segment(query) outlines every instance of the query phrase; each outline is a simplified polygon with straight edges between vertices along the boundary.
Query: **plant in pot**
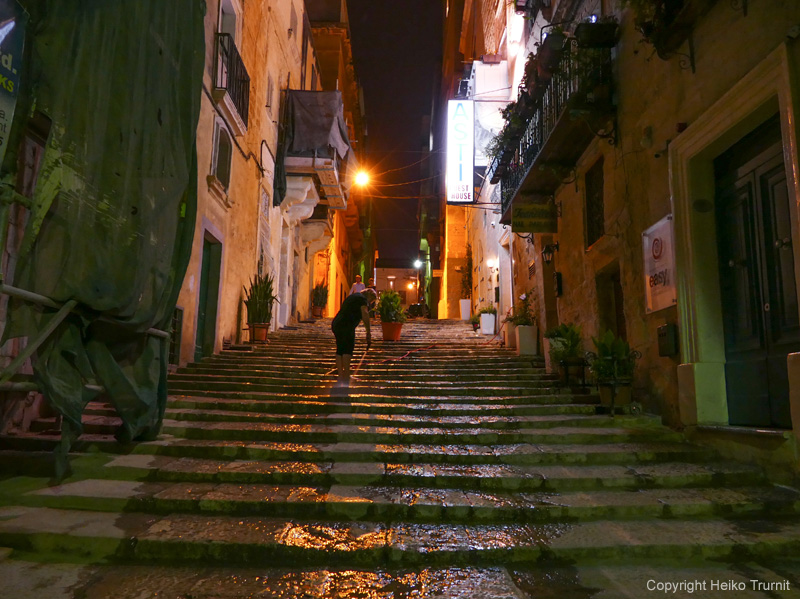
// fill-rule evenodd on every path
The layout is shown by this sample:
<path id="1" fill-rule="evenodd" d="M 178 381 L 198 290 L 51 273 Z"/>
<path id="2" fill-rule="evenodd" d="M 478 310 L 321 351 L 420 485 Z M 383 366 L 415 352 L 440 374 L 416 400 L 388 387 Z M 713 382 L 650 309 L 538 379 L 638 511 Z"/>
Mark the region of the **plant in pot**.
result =
<path id="1" fill-rule="evenodd" d="M 472 252 L 471 245 L 468 243 L 466 247 L 466 260 L 462 270 L 461 285 L 461 298 L 459 302 L 461 320 L 470 320 L 471 306 L 472 280 Z"/>
<path id="2" fill-rule="evenodd" d="M 396 341 L 400 338 L 402 323 L 406 321 L 406 316 L 402 308 L 402 301 L 400 295 L 396 292 L 391 290 L 382 292 L 377 304 L 377 311 L 381 321 L 384 340 Z"/>
<path id="3" fill-rule="evenodd" d="M 563 52 L 566 36 L 560 27 L 555 27 L 546 32 L 546 36 L 538 45 L 538 49 L 537 53 L 538 59 L 536 66 L 540 77 L 548 80 L 557 69 Z"/>
<path id="4" fill-rule="evenodd" d="M 278 298 L 274 293 L 274 276 L 257 274 L 254 278 L 250 278 L 250 288 L 245 288 L 245 297 L 244 301 L 247 313 L 247 321 L 250 334 L 250 341 L 256 343 L 265 343 L 272 315 L 273 306 L 275 302 L 279 302 Z"/>
<path id="5" fill-rule="evenodd" d="M 616 45 L 619 37 L 619 25 L 617 19 L 612 15 L 608 15 L 594 22 L 586 21 L 579 23 L 574 30 L 574 36 L 581 48 L 611 48 Z"/>
<path id="6" fill-rule="evenodd" d="M 323 283 L 319 283 L 312 289 L 312 315 L 317 318 L 322 317 L 324 308 L 327 304 L 328 298 L 328 286 Z"/>
<path id="7" fill-rule="evenodd" d="M 586 362 L 583 356 L 583 344 L 581 328 L 571 323 L 563 323 L 545 332 L 544 337 L 549 341 L 549 353 L 551 368 L 557 370 L 561 384 L 566 386 L 578 381 L 585 384 L 585 368 Z"/>
<path id="8" fill-rule="evenodd" d="M 510 325 L 514 327 L 515 346 L 517 355 L 538 355 L 538 323 L 531 304 L 533 296 L 533 290 L 531 290 L 520 295 L 512 310 Z"/>
<path id="9" fill-rule="evenodd" d="M 473 314 L 469 319 L 469 323 L 472 325 L 473 331 L 477 332 L 480 326 L 480 314 Z"/>
<path id="10" fill-rule="evenodd" d="M 493 335 L 495 332 L 495 328 L 497 309 L 493 306 L 484 306 L 479 311 L 481 333 L 485 335 L 489 334 Z"/>
<path id="11" fill-rule="evenodd" d="M 636 361 L 641 355 L 638 351 L 632 350 L 627 342 L 607 329 L 602 335 L 592 338 L 596 351 L 588 354 L 590 370 L 599 389 L 601 405 L 606 407 L 631 404 L 631 386 Z"/>

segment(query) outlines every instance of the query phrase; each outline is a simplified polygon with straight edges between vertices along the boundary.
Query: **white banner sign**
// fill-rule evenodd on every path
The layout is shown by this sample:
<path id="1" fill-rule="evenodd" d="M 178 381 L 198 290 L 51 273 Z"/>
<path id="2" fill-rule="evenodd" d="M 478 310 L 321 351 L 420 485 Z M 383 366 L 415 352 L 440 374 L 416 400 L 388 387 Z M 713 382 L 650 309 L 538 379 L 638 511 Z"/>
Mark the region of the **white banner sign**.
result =
<path id="1" fill-rule="evenodd" d="M 472 100 L 450 100 L 448 106 L 447 142 L 446 201 L 450 203 L 470 203 L 474 201 L 473 178 L 474 136 L 474 106 Z"/>
<path id="2" fill-rule="evenodd" d="M 675 281 L 675 264 L 673 248 L 673 240 L 672 215 L 668 215 L 642 233 L 644 258 L 644 276 L 646 299 L 646 312 L 650 313 L 670 307 L 677 303 L 677 291 Z"/>

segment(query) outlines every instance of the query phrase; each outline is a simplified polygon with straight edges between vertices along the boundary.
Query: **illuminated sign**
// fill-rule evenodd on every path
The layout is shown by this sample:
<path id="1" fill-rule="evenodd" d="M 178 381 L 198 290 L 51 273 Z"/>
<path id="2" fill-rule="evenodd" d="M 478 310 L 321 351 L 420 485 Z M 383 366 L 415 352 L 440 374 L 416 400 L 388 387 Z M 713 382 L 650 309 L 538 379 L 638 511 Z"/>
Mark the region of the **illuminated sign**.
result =
<path id="1" fill-rule="evenodd" d="M 646 301 L 646 310 L 648 314 L 677 304 L 677 294 L 673 248 L 672 216 L 668 215 L 642 233 L 644 260 L 644 277 Z"/>
<path id="2" fill-rule="evenodd" d="M 446 199 L 447 203 L 474 203 L 473 176 L 474 138 L 474 106 L 471 100 L 450 100 L 448 107 L 447 142 Z"/>

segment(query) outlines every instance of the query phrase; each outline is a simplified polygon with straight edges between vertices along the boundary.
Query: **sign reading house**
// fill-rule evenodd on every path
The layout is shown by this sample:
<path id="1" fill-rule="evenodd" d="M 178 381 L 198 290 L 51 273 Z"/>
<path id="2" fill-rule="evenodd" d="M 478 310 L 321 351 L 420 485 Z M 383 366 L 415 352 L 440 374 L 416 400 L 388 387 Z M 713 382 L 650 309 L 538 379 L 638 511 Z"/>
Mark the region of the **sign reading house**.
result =
<path id="1" fill-rule="evenodd" d="M 448 106 L 447 140 L 446 201 L 452 204 L 474 203 L 473 175 L 474 143 L 474 106 L 472 100 L 450 100 Z"/>
<path id="2" fill-rule="evenodd" d="M 677 304 L 677 292 L 675 280 L 675 264 L 673 250 L 673 239 L 672 216 L 668 215 L 642 233 L 644 260 L 644 278 L 646 297 L 646 312 L 651 313 Z"/>

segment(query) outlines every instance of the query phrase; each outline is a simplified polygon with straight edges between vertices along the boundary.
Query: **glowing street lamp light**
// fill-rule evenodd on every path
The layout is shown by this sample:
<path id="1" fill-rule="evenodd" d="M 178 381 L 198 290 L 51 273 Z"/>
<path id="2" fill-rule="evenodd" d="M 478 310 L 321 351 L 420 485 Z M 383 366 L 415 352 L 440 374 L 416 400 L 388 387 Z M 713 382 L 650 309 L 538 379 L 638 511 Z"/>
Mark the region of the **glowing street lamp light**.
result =
<path id="1" fill-rule="evenodd" d="M 369 174 L 365 171 L 361 170 L 356 173 L 355 178 L 355 184 L 362 187 L 367 185 L 369 182 Z"/>
<path id="2" fill-rule="evenodd" d="M 418 269 L 422 266 L 422 261 L 420 260 L 415 260 L 414 263 L 414 267 Z"/>

